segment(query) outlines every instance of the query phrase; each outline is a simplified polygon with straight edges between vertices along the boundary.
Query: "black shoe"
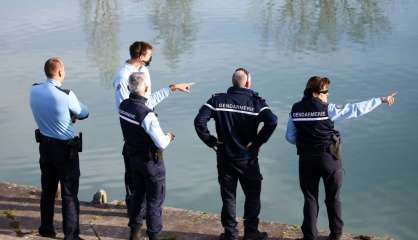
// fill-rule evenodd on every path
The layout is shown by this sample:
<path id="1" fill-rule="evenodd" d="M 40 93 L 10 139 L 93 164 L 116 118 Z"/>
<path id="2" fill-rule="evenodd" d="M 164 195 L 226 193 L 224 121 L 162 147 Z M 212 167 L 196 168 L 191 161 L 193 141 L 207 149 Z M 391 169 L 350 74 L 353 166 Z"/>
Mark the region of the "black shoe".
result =
<path id="1" fill-rule="evenodd" d="M 256 232 L 249 233 L 245 233 L 243 239 L 244 240 L 267 240 L 268 238 L 268 234 L 265 232 L 256 231 Z"/>
<path id="2" fill-rule="evenodd" d="M 79 237 L 77 237 L 73 240 L 84 240 L 86 239 Z"/>
<path id="3" fill-rule="evenodd" d="M 219 240 L 238 240 L 238 238 L 237 237 L 233 238 L 227 238 L 225 235 L 225 233 L 222 233 L 221 235 L 220 233 Z"/>
<path id="4" fill-rule="evenodd" d="M 130 233 L 129 240 L 142 240 L 143 238 L 142 234 L 140 230 L 140 228 L 136 229 L 131 229 Z"/>
<path id="5" fill-rule="evenodd" d="M 50 238 L 56 238 L 56 233 L 54 232 L 48 232 L 42 231 L 38 231 L 39 235 L 43 237 Z"/>
<path id="6" fill-rule="evenodd" d="M 341 240 L 342 236 L 342 234 L 330 234 L 327 239 L 328 240 Z"/>

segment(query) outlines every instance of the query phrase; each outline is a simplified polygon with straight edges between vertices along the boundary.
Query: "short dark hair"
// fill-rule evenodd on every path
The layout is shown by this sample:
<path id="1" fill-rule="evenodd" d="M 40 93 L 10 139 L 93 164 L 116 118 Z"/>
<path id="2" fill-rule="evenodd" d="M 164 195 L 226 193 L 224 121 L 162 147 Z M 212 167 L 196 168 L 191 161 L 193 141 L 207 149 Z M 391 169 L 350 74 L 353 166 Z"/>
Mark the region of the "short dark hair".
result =
<path id="1" fill-rule="evenodd" d="M 314 92 L 315 93 L 319 93 L 326 85 L 330 85 L 331 82 L 330 81 L 327 77 L 313 76 L 311 77 L 310 77 L 306 85 L 306 87 L 304 91 L 304 96 L 312 96 Z"/>
<path id="2" fill-rule="evenodd" d="M 57 73 L 57 72 L 60 68 L 62 64 L 62 61 L 57 57 L 51 57 L 53 58 L 49 58 L 45 63 L 44 67 L 44 71 L 47 77 L 50 78 L 54 77 Z"/>
<path id="3" fill-rule="evenodd" d="M 234 86 L 239 87 L 241 87 L 239 86 L 243 84 L 241 83 L 243 82 L 239 81 L 243 79 L 238 79 L 236 75 L 237 72 L 240 71 L 244 72 L 246 75 L 246 80 L 248 80 L 250 76 L 250 74 L 248 70 L 242 67 L 240 67 L 236 69 L 235 70 L 232 76 L 232 82 Z"/>
<path id="4" fill-rule="evenodd" d="M 147 42 L 141 41 L 137 41 L 132 44 L 131 45 L 129 48 L 131 58 L 134 59 L 138 58 L 142 55 L 146 53 L 147 50 L 152 50 L 152 45 Z"/>

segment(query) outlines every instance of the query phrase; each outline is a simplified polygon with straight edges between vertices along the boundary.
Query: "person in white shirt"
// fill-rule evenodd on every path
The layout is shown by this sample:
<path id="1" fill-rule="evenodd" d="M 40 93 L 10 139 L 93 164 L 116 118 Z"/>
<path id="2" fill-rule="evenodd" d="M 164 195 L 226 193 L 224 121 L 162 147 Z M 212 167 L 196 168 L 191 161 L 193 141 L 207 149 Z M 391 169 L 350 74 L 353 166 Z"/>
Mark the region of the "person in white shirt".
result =
<path id="1" fill-rule="evenodd" d="M 115 90 L 115 103 L 117 112 L 119 112 L 119 107 L 122 101 L 129 98 L 130 92 L 128 88 L 129 77 L 132 73 L 139 72 L 144 73 L 144 81 L 148 88 L 148 89 L 144 96 L 147 99 L 145 105 L 152 110 L 162 101 L 177 90 L 189 93 L 191 88 L 194 83 L 183 83 L 171 84 L 167 87 L 152 93 L 151 88 L 151 80 L 148 68 L 151 62 L 153 49 L 152 45 L 143 41 L 136 41 L 130 45 L 129 49 L 130 55 L 130 59 L 127 60 L 117 73 L 113 81 L 113 86 Z M 127 155 L 126 144 L 124 144 L 122 154 L 124 159 L 125 171 L 124 182 L 125 180 L 126 197 L 125 199 L 127 206 L 131 197 L 133 188 L 130 175 L 130 169 L 128 157 Z"/>

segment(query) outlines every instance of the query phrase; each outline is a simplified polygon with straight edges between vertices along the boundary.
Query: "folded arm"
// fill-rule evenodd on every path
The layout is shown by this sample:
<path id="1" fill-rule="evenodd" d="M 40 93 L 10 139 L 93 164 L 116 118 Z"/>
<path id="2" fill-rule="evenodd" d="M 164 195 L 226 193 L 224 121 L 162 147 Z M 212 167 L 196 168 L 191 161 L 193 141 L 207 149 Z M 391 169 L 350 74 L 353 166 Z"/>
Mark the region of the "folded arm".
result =
<path id="1" fill-rule="evenodd" d="M 77 98 L 75 94 L 71 91 L 69 93 L 69 109 L 73 116 L 74 115 L 77 119 L 81 120 L 86 118 L 89 116 L 89 112 L 87 106 L 80 102 Z"/>

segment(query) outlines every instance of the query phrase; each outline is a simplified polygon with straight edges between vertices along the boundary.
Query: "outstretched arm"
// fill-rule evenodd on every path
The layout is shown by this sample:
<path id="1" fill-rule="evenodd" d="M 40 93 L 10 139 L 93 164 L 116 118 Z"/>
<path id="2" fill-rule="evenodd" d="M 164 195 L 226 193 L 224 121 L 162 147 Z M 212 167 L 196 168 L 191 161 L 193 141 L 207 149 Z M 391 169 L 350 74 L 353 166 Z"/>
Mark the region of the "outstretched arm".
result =
<path id="1" fill-rule="evenodd" d="M 176 91 L 177 90 L 190 93 L 191 86 L 195 83 L 180 83 L 178 84 L 173 84 L 166 88 L 161 89 L 151 94 L 146 103 L 146 106 L 151 109 L 155 108 L 155 107 L 172 93 Z"/>
<path id="2" fill-rule="evenodd" d="M 156 105 L 157 105 L 170 95 L 171 91 L 170 92 L 169 88 L 163 88 L 151 94 L 146 103 L 146 106 L 151 109 L 154 109 Z"/>
<path id="3" fill-rule="evenodd" d="M 343 120 L 352 118 L 356 118 L 364 115 L 372 111 L 383 103 L 387 103 L 390 107 L 394 102 L 394 97 L 397 93 L 396 92 L 386 96 L 378 98 L 374 98 L 367 101 L 363 101 L 358 103 L 350 103 L 339 109 L 335 104 L 328 104 L 328 115 L 331 121 L 336 121 Z"/>

